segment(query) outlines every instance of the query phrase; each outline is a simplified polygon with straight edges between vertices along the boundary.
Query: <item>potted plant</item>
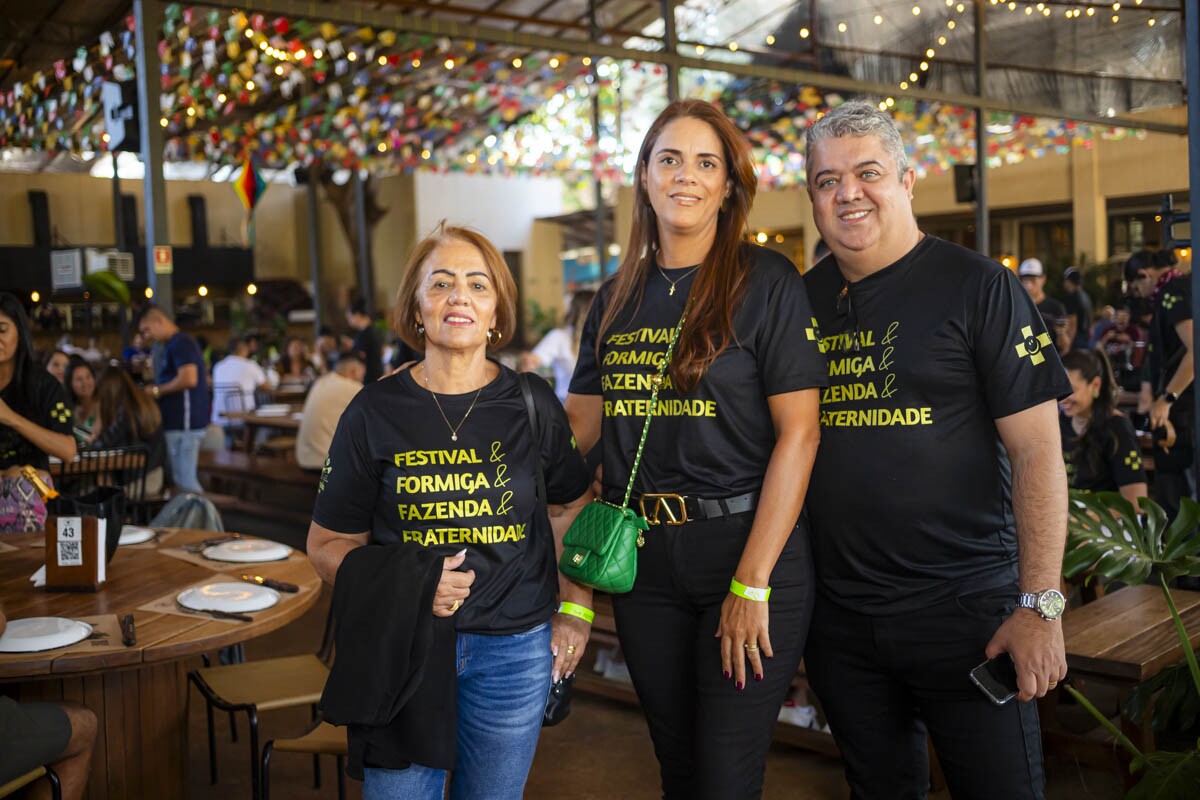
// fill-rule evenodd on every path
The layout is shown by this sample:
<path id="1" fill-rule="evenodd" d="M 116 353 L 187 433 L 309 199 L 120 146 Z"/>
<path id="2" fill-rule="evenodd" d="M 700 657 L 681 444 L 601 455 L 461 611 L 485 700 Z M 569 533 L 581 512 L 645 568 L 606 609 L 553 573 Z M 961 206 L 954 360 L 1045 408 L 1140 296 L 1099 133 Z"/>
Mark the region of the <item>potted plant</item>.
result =
<path id="1" fill-rule="evenodd" d="M 1153 707 L 1152 728 L 1161 731 L 1173 722 L 1187 729 L 1194 725 L 1200 710 L 1200 666 L 1169 589 L 1170 582 L 1181 575 L 1200 576 L 1200 535 L 1193 535 L 1200 520 L 1200 504 L 1184 497 L 1177 517 L 1170 522 L 1162 508 L 1147 497 L 1139 500 L 1142 515 L 1116 491 L 1091 493 L 1072 490 L 1069 501 L 1068 545 L 1063 564 L 1063 575 L 1069 579 L 1090 571 L 1089 581 L 1096 576 L 1130 585 L 1152 580 L 1160 583 L 1183 649 L 1184 663 L 1163 671 L 1137 686 L 1122 712 L 1128 717 L 1139 720 L 1148 709 Z M 1200 740 L 1190 744 L 1190 750 L 1143 752 L 1074 687 L 1067 683 L 1063 688 L 1091 713 L 1132 757 L 1131 772 L 1142 774 L 1138 783 L 1126 796 L 1132 800 L 1162 800 L 1197 797 L 1200 784 Z"/>

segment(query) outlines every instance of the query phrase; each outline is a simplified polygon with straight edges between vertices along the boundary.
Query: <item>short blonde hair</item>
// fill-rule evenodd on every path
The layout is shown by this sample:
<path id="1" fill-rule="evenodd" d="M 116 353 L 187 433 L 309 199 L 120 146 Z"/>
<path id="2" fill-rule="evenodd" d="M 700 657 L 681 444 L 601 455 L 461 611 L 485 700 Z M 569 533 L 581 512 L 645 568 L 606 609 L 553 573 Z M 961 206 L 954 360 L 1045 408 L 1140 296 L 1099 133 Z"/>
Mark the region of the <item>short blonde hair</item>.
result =
<path id="1" fill-rule="evenodd" d="M 516 327 L 517 288 L 511 272 L 499 251 L 482 233 L 468 227 L 449 225 L 442 219 L 432 233 L 419 242 L 410 253 L 397 293 L 394 311 L 395 331 L 406 344 L 418 351 L 425 350 L 424 337 L 418 331 L 418 294 L 422 280 L 422 268 L 425 262 L 438 247 L 451 241 L 459 241 L 472 246 L 480 252 L 491 274 L 496 294 L 496 331 L 501 335 L 493 342 L 489 336 L 488 350 L 496 350 L 511 341 Z"/>

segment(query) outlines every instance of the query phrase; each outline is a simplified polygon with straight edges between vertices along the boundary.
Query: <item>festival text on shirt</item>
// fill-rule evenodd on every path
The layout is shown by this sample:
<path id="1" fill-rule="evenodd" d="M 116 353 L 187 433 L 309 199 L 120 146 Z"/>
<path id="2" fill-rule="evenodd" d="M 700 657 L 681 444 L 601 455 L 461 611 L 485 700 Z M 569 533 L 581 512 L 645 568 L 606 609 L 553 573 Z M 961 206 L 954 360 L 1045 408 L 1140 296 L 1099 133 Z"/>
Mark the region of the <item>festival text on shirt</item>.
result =
<path id="1" fill-rule="evenodd" d="M 607 399 L 608 392 L 651 392 L 653 378 L 662 363 L 674 328 L 658 328 L 644 327 L 633 330 L 609 335 L 605 341 L 606 349 L 602 363 L 605 368 L 624 366 L 650 367 L 652 372 L 612 372 L 605 369 L 601 376 L 601 388 L 607 397 L 603 403 L 605 417 L 645 417 L 650 411 L 650 397 L 626 399 Z M 655 416 L 683 416 L 716 418 L 718 401 L 694 398 L 659 397 L 655 412 Z M 672 388 L 669 372 L 664 377 L 662 389 Z"/>

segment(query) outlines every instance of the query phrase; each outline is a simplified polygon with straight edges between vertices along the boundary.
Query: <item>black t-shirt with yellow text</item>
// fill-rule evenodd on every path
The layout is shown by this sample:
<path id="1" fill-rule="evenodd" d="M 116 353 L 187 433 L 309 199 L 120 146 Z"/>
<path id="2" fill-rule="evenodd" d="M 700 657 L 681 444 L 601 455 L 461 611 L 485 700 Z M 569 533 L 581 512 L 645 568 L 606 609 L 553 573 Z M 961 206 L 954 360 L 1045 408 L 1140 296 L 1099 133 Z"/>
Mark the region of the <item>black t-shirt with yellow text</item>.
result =
<path id="1" fill-rule="evenodd" d="M 808 498 L 819 587 L 832 601 L 865 614 L 903 613 L 952 598 L 964 591 L 997 588 L 1017 581 L 1017 539 L 1011 500 L 1011 466 L 993 421 L 1070 393 L 1070 385 L 1041 315 L 1011 271 L 971 251 L 928 235 L 899 261 L 849 285 L 831 256 L 804 276 L 829 360 L 830 386 L 821 399 L 822 436 Z"/>
<path id="2" fill-rule="evenodd" d="M 666 378 L 635 482 L 634 497 L 646 492 L 671 492 L 703 498 L 723 498 L 759 490 L 776 440 L 767 400 L 770 396 L 827 385 L 825 359 L 818 347 L 813 319 L 801 274 L 785 256 L 764 248 L 743 245 L 752 249 L 749 283 L 733 318 L 735 338 L 712 364 L 695 390 L 681 397 Z M 611 281 L 602 287 L 582 332 L 577 364 L 569 391 L 578 395 L 603 395 L 604 498 L 619 503 L 624 493 L 650 401 L 650 380 L 657 372 L 695 280 L 695 272 L 676 281 L 675 293 L 657 268 L 649 272 L 641 306 L 627 311 L 606 333 L 597 358 L 596 345 L 599 324 L 614 287 Z"/>
<path id="3" fill-rule="evenodd" d="M 471 409 L 454 442 L 429 390 L 415 382 L 409 370 L 365 386 L 343 413 L 331 444 L 313 514 L 315 523 L 340 533 L 370 532 L 370 543 L 434 548 L 444 557 L 468 548 L 463 570 L 476 570 L 470 595 L 454 618 L 460 633 L 509 634 L 525 631 L 550 619 L 555 607 L 557 580 L 552 532 L 544 504 L 536 502 L 536 458 L 527 411 L 515 372 L 501 366 L 499 375 L 478 394 L 437 395 L 446 416 L 456 424 Z M 530 379 L 539 418 L 540 448 L 549 504 L 563 504 L 579 498 L 591 480 L 575 443 L 564 411 L 546 382 L 532 375 Z"/>

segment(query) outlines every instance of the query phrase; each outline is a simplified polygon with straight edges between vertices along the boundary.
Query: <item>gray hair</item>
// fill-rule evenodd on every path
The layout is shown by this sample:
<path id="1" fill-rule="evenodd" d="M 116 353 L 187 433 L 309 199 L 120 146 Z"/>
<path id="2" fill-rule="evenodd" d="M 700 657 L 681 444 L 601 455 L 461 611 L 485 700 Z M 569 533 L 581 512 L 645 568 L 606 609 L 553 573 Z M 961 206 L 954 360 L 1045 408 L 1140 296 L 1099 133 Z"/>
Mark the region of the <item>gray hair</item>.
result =
<path id="1" fill-rule="evenodd" d="M 832 110 L 819 119 L 808 129 L 805 150 L 806 172 L 811 169 L 813 145 L 822 140 L 852 136 L 860 137 L 874 135 L 878 137 L 886 150 L 893 158 L 898 168 L 899 177 L 903 177 L 909 166 L 903 141 L 892 117 L 866 101 L 849 101 Z"/>

